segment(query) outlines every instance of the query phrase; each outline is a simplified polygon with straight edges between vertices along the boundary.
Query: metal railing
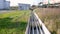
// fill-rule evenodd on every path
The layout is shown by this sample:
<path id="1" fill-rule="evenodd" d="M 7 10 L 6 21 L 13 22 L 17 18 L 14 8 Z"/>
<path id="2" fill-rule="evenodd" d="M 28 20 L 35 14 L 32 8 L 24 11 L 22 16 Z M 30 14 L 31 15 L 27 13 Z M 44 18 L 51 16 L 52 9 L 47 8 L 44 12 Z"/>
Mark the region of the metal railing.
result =
<path id="1" fill-rule="evenodd" d="M 33 11 L 32 10 L 30 18 L 28 22 L 28 23 L 25 34 L 51 34 L 49 31 L 40 19 L 37 14 Z"/>

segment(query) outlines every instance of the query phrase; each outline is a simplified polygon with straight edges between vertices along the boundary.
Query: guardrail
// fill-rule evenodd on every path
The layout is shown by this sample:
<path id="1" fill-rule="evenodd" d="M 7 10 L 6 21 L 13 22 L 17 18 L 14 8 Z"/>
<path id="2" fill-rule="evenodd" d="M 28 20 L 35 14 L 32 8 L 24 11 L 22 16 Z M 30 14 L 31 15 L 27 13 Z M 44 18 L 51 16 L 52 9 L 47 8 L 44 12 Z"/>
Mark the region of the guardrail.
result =
<path id="1" fill-rule="evenodd" d="M 44 24 L 35 12 L 33 12 L 35 11 L 31 12 L 31 15 L 29 20 L 28 23 L 25 34 L 51 34 Z"/>

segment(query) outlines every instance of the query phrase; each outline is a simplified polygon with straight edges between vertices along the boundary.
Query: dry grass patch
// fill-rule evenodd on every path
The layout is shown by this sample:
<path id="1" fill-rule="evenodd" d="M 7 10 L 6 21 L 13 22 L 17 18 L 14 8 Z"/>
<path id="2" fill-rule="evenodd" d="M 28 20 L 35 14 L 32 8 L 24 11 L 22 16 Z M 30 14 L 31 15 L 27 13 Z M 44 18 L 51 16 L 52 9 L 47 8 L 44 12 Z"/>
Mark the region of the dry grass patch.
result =
<path id="1" fill-rule="evenodd" d="M 60 29 L 60 8 L 38 8 L 36 11 L 36 12 L 40 18 L 44 23 L 47 27 L 52 33 L 53 34 L 58 34 L 58 30 Z"/>

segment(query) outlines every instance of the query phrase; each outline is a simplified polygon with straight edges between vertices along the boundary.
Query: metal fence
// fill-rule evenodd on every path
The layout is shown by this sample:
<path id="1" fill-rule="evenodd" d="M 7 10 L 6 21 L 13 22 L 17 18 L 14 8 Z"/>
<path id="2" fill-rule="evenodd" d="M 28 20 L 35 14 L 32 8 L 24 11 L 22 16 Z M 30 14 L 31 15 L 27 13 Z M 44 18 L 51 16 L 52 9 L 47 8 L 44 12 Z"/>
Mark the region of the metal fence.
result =
<path id="1" fill-rule="evenodd" d="M 35 10 L 31 12 L 31 15 L 29 20 L 28 21 L 28 22 L 25 34 L 51 34 L 44 24 L 40 19 L 36 13 L 34 12 Z"/>

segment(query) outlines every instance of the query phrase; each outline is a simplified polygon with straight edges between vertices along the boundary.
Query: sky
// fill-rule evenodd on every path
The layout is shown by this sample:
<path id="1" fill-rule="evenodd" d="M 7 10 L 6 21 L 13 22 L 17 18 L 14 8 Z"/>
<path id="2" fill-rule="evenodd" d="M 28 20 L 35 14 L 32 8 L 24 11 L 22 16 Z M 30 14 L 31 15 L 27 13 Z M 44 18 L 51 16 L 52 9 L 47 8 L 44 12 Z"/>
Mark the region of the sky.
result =
<path id="1" fill-rule="evenodd" d="M 19 4 L 17 3 L 22 3 L 29 4 L 34 5 L 32 4 L 36 5 L 41 1 L 39 0 L 8 0 L 6 1 L 10 1 L 11 4 L 9 5 L 13 6 L 17 6 Z"/>
<path id="2" fill-rule="evenodd" d="M 32 4 L 37 5 L 39 4 L 37 3 L 44 1 L 42 2 L 48 3 L 48 0 L 6 0 L 9 1 L 10 1 L 10 6 L 18 6 L 18 3 L 22 3 L 34 5 Z M 60 2 L 60 0 L 49 0 L 51 2 L 49 3 Z"/>
<path id="3" fill-rule="evenodd" d="M 49 3 L 56 3 L 60 2 L 60 0 L 49 0 Z M 43 2 L 47 4 L 48 2 L 48 0 L 46 0 Z"/>

